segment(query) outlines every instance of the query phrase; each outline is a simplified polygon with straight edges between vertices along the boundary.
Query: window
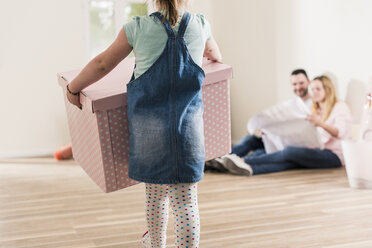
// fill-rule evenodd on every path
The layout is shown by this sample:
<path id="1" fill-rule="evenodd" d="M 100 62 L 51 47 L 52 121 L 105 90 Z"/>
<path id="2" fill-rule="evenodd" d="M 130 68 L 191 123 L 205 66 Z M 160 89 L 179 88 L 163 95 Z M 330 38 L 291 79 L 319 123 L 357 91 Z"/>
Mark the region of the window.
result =
<path id="1" fill-rule="evenodd" d="M 124 24 L 129 21 L 135 16 L 140 16 L 147 15 L 149 11 L 149 7 L 145 0 L 87 0 L 88 17 L 87 47 L 88 60 L 90 60 L 106 49 L 114 40 Z"/>

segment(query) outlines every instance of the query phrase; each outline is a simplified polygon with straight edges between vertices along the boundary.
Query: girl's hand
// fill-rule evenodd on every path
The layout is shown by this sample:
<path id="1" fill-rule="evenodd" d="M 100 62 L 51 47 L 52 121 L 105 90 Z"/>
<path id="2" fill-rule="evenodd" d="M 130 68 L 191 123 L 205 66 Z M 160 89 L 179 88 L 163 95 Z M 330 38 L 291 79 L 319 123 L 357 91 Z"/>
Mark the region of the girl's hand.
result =
<path id="1" fill-rule="evenodd" d="M 313 114 L 311 115 L 307 115 L 307 118 L 305 118 L 313 124 L 313 125 L 317 126 L 321 126 L 322 123 L 321 118 L 321 117 L 317 115 L 313 115 Z"/>
<path id="2" fill-rule="evenodd" d="M 66 96 L 69 102 L 74 105 L 80 108 L 81 110 L 82 108 L 82 106 L 80 102 L 80 95 L 74 95 L 70 93 L 66 90 Z"/>
<path id="3" fill-rule="evenodd" d="M 212 62 L 217 62 L 222 63 L 222 56 L 218 46 L 216 42 L 212 37 L 211 39 L 206 42 L 205 48 L 204 52 L 203 57 L 207 57 L 208 59 L 214 61 Z"/>

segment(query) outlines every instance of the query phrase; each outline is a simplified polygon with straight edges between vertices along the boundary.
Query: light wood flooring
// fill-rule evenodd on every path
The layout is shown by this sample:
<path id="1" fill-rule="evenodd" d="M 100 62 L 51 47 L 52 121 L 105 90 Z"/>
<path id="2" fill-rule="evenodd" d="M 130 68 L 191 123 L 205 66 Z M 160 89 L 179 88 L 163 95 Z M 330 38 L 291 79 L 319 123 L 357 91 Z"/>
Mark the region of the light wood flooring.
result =
<path id="1" fill-rule="evenodd" d="M 372 190 L 361 190 L 349 188 L 344 168 L 333 170 L 300 170 L 247 177 L 236 176 L 225 174 L 206 174 L 204 179 L 199 184 L 199 203 L 201 218 L 201 238 L 200 247 L 255 248 L 372 248 Z M 107 194 L 102 192 L 74 161 L 57 162 L 50 158 L 29 159 L 0 161 L 0 248 L 113 248 L 140 247 L 139 240 L 145 230 L 144 211 L 144 185 L 140 184 L 117 192 Z M 168 247 L 173 247 L 173 219 L 170 213 L 170 220 L 168 231 Z"/>

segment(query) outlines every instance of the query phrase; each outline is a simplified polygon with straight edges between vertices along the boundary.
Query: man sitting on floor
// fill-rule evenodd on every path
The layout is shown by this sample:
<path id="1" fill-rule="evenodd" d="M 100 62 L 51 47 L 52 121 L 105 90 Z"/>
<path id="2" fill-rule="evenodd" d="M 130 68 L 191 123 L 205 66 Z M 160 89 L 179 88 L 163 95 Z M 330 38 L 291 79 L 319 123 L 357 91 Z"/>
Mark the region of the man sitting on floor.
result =
<path id="1" fill-rule="evenodd" d="M 247 135 L 240 140 L 232 149 L 232 154 L 246 154 L 251 153 L 250 157 L 251 156 L 257 156 L 265 153 L 264 144 L 261 137 L 260 133 L 254 135 Z M 304 103 L 309 107 L 311 106 L 312 100 L 308 91 L 310 81 L 305 70 L 303 69 L 297 69 L 292 71 L 290 79 L 293 91 L 297 96 L 301 98 Z M 206 162 L 205 167 L 205 171 L 228 172 L 228 169 L 224 167 L 221 158 L 217 158 Z"/>

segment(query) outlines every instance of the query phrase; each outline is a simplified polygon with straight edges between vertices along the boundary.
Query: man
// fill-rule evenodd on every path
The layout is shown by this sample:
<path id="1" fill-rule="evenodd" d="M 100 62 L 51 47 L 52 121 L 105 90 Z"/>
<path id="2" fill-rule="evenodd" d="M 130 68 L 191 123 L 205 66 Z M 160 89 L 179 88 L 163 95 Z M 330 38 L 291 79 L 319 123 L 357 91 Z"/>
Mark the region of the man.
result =
<path id="1" fill-rule="evenodd" d="M 308 78 L 306 71 L 302 69 L 297 69 L 291 72 L 291 82 L 294 93 L 298 96 L 304 101 L 306 105 L 310 107 L 312 101 L 308 91 L 308 88 L 310 81 Z"/>
<path id="2" fill-rule="evenodd" d="M 250 153 L 250 156 L 258 156 L 265 153 L 264 144 L 260 135 L 245 135 L 236 145 L 232 147 L 232 155 L 236 155 L 236 159 L 243 157 Z M 312 101 L 308 91 L 308 87 L 310 83 L 310 81 L 305 70 L 303 69 L 297 69 L 292 71 L 290 79 L 293 91 L 297 96 L 301 98 L 304 103 L 310 108 Z M 235 174 L 243 175 L 247 173 L 247 169 L 239 169 L 239 167 L 227 167 L 226 164 L 224 165 L 221 158 L 216 158 L 216 159 L 205 162 L 205 171 L 211 171 L 226 172 L 228 171 Z"/>

